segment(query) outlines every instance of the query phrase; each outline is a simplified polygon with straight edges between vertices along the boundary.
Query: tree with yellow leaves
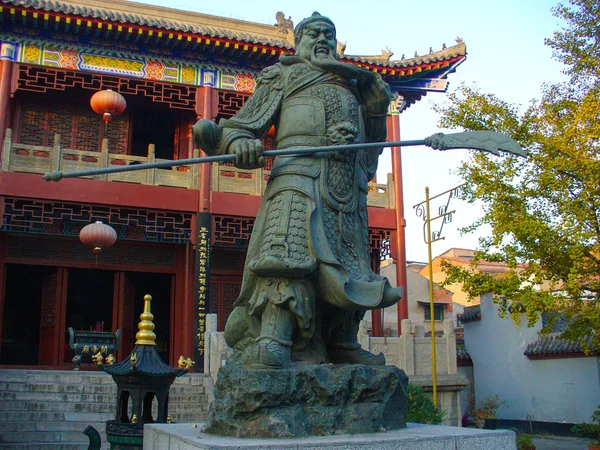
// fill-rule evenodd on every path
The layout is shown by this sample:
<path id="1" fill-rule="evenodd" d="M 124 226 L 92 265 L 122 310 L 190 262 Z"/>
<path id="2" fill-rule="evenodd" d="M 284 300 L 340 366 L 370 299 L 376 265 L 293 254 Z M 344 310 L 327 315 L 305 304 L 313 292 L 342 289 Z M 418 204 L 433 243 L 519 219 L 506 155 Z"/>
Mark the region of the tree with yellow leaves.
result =
<path id="1" fill-rule="evenodd" d="M 442 114 L 440 125 L 447 128 L 461 127 L 467 130 L 492 130 L 504 133 L 518 141 L 528 154 L 527 158 L 508 156 L 496 158 L 477 151 L 458 169 L 468 183 L 464 195 L 467 200 L 483 205 L 483 216 L 465 231 L 487 224 L 492 228 L 491 236 L 481 239 L 474 265 L 480 260 L 505 262 L 511 269 L 500 278 L 469 269 L 446 265 L 447 283 L 462 282 L 464 290 L 473 297 L 492 290 L 502 315 L 511 314 L 517 322 L 520 318 L 520 311 L 525 308 L 530 327 L 538 320 L 540 312 L 549 312 L 556 320 L 561 316 L 567 319 L 568 325 L 563 337 L 581 343 L 586 350 L 600 349 L 600 33 L 600 5 L 598 0 L 571 0 L 568 6 L 560 4 L 553 10 L 555 16 L 564 19 L 566 25 L 545 42 L 553 49 L 554 57 L 565 64 L 569 82 L 544 87 L 542 99 L 532 102 L 525 111 L 473 87 L 463 86 L 449 96 L 449 103 L 436 109 Z M 544 331 L 549 331 L 553 325 L 551 320 Z"/>

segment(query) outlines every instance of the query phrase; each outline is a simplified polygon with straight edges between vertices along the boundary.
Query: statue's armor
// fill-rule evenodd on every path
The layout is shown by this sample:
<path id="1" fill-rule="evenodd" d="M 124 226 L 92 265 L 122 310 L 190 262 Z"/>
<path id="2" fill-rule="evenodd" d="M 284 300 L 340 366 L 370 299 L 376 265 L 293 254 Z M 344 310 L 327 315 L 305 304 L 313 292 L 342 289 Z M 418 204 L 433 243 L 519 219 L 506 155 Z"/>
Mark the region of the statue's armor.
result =
<path id="1" fill-rule="evenodd" d="M 369 266 L 365 266 L 364 258 L 359 258 L 359 253 L 369 254 L 366 246 L 368 235 L 366 204 L 367 185 L 364 178 L 360 176 L 364 171 L 360 166 L 360 159 L 367 156 L 361 151 L 330 152 L 316 161 L 311 157 L 312 163 L 320 164 L 322 181 L 319 185 L 327 240 L 334 254 L 355 279 L 368 277 L 371 272 Z M 298 144 L 308 136 L 314 137 L 314 145 L 329 145 L 362 142 L 362 126 L 360 105 L 354 93 L 344 85 L 335 83 L 322 83 L 310 86 L 293 97 L 283 100 L 280 123 L 285 125 L 280 127 L 277 134 L 278 148 L 288 148 L 291 142 Z M 291 118 L 301 116 L 311 120 L 298 121 Z M 291 235 L 295 235 L 294 223 L 291 223 Z M 341 142 L 332 142 L 332 139 L 342 139 Z"/>
<path id="2" fill-rule="evenodd" d="M 367 205 L 368 182 L 375 174 L 379 150 L 357 150 L 315 154 L 308 156 L 280 156 L 276 158 L 256 221 L 249 247 L 241 292 L 226 328 L 226 338 L 231 346 L 240 339 L 240 321 L 248 319 L 249 336 L 260 339 L 267 338 L 277 341 L 277 332 L 261 333 L 261 319 L 271 304 L 290 310 L 296 318 L 294 345 L 308 342 L 314 333 L 317 304 L 324 303 L 350 315 L 354 327 L 366 309 L 388 306 L 383 303 L 384 290 L 391 289 L 386 279 L 372 271 L 368 244 Z M 264 71 L 257 91 L 235 117 L 220 124 L 224 130 L 221 144 L 227 146 L 237 138 L 261 136 L 273 123 L 276 127 L 277 148 L 336 145 L 382 140 L 380 136 L 370 138 L 364 109 L 352 84 L 340 76 L 318 70 L 305 63 L 273 65 Z M 339 328 L 346 326 L 337 317 Z"/>

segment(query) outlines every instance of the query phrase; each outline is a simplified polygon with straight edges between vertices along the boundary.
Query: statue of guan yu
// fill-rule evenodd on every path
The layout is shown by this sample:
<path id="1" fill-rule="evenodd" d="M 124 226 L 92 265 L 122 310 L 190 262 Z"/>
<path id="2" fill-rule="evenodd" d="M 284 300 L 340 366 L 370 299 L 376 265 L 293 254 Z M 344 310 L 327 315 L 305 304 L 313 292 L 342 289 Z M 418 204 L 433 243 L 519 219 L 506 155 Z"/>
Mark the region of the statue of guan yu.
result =
<path id="1" fill-rule="evenodd" d="M 348 401 L 337 409 L 327 409 L 327 400 L 302 391 L 303 387 L 287 385 L 300 372 L 310 378 L 314 376 L 330 386 L 325 389 L 357 389 L 356 375 L 374 377 L 381 386 L 382 413 L 392 407 L 384 403 L 394 398 L 405 406 L 406 399 L 398 400 L 397 393 L 405 390 L 406 376 L 398 369 L 385 366 L 385 358 L 362 349 L 357 340 L 358 325 L 366 310 L 391 306 L 402 298 L 402 289 L 393 287 L 371 268 L 367 214 L 368 182 L 375 176 L 380 150 L 360 149 L 311 154 L 307 156 L 277 156 L 250 239 L 241 292 L 226 323 L 225 340 L 235 351 L 227 366 L 220 371 L 217 386 L 217 399 L 208 424 L 211 432 L 244 436 L 296 436 L 340 432 L 329 429 L 347 415 Z M 335 26 L 329 18 L 315 13 L 299 23 L 294 31 L 296 50 L 295 55 L 283 55 L 278 63 L 263 70 L 254 93 L 235 116 L 217 124 L 202 118 L 194 127 L 195 143 L 209 155 L 235 154 L 235 166 L 249 170 L 264 165 L 261 139 L 274 124 L 278 149 L 324 146 L 385 141 L 387 111 L 391 96 L 389 87 L 379 75 L 339 61 Z M 286 425 L 257 425 L 255 410 L 252 424 L 218 426 L 219 391 L 240 391 L 239 383 L 251 390 L 251 377 L 256 377 L 256 389 L 274 392 L 280 389 L 269 382 L 286 384 L 287 399 L 276 414 Z M 347 419 L 356 422 L 371 421 L 370 428 L 342 428 L 343 432 L 376 432 L 384 425 L 397 428 L 405 425 L 404 415 L 394 427 L 383 418 L 363 418 L 359 416 Z M 320 420 L 297 415 L 296 403 L 304 404 L 309 396 L 322 408 Z M 231 366 L 240 371 L 238 375 L 220 373 Z M 335 369 L 343 366 L 348 374 L 333 376 Z M 263 405 L 268 411 L 277 405 Z M 331 386 L 333 377 L 340 385 Z"/>

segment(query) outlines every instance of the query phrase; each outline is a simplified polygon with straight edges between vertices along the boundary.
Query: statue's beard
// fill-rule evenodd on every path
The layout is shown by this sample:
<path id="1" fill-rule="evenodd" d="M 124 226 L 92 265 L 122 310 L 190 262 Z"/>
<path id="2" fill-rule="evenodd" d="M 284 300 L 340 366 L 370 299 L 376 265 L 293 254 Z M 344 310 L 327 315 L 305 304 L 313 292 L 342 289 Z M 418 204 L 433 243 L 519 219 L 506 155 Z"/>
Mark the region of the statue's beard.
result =
<path id="1" fill-rule="evenodd" d="M 338 73 L 334 68 L 344 63 L 340 63 L 336 53 L 329 48 L 326 54 L 322 51 L 317 51 L 320 49 L 316 46 L 311 53 L 311 63 L 316 67 L 324 70 L 333 72 Z"/>
<path id="2" fill-rule="evenodd" d="M 330 50 L 327 55 L 321 52 L 317 53 L 315 48 L 312 53 L 311 58 L 311 64 L 320 69 L 334 73 L 348 80 L 355 79 L 360 83 L 365 83 L 372 82 L 374 75 L 372 72 L 350 64 L 340 62 L 336 53 Z"/>
<path id="3" fill-rule="evenodd" d="M 314 65 L 316 61 L 338 61 L 337 54 L 328 47 L 323 45 L 319 45 L 314 47 L 311 53 L 311 61 Z"/>
<path id="4" fill-rule="evenodd" d="M 335 51 L 328 47 L 327 53 L 323 52 L 317 52 L 318 47 L 314 47 L 311 53 L 310 62 L 313 66 L 325 72 L 331 72 L 347 80 L 357 80 L 359 86 L 373 82 L 375 77 L 374 73 L 360 67 L 345 63 L 339 61 L 339 57 Z M 292 64 L 300 59 L 305 61 L 308 59 L 297 53 L 293 55 L 282 55 L 280 59 L 283 64 Z"/>

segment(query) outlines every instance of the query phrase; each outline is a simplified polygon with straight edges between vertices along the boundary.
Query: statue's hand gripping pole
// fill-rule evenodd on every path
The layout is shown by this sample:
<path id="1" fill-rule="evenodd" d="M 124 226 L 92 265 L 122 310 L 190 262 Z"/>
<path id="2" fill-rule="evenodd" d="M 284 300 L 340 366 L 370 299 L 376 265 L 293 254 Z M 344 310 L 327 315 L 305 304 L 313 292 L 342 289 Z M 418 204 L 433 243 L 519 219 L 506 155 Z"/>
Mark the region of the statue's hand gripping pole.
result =
<path id="1" fill-rule="evenodd" d="M 508 136 L 499 133 L 487 131 L 469 131 L 458 133 L 448 134 L 438 133 L 422 140 L 414 140 L 387 142 L 365 143 L 330 146 L 294 148 L 263 151 L 263 156 L 303 155 L 335 151 L 342 151 L 358 149 L 382 149 L 386 147 L 404 147 L 424 145 L 437 150 L 464 149 L 473 149 L 491 153 L 499 156 L 501 151 L 525 157 L 526 155 L 517 142 Z M 223 162 L 235 162 L 235 154 L 222 155 L 193 158 L 181 160 L 165 161 L 143 164 L 76 171 L 64 173 L 60 171 L 48 172 L 42 176 L 45 181 L 58 181 L 64 178 L 72 178 L 147 169 L 164 168 L 202 163 Z"/>

